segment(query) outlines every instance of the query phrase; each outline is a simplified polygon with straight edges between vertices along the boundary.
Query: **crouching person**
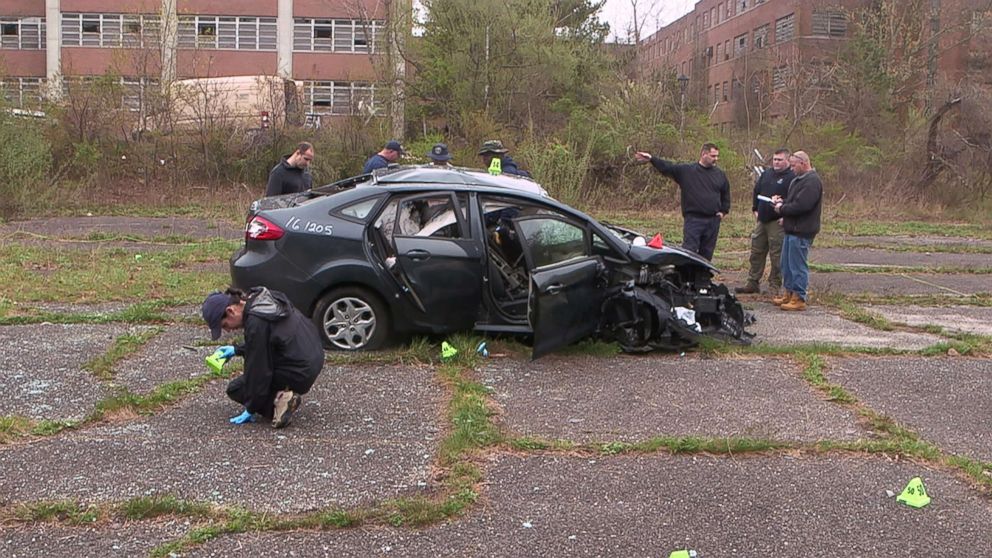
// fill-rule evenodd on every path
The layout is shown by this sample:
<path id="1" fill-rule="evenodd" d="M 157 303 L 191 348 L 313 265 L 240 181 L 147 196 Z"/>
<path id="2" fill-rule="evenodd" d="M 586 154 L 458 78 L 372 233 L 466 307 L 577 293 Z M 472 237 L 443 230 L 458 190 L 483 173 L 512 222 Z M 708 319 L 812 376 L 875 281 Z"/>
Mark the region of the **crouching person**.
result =
<path id="1" fill-rule="evenodd" d="M 244 407 L 242 414 L 232 418 L 231 422 L 237 424 L 254 421 L 255 414 L 271 420 L 274 428 L 287 427 L 302 401 L 301 395 L 308 392 L 321 371 L 325 356 L 321 339 L 315 325 L 291 304 L 285 294 L 262 287 L 256 287 L 244 292 L 232 289 L 210 294 L 202 304 L 202 315 L 211 330 L 212 339 L 219 339 L 222 331 L 244 330 L 244 341 L 243 345 L 222 347 L 227 358 L 237 354 L 244 358 L 244 373 L 229 383 L 226 394 Z"/>

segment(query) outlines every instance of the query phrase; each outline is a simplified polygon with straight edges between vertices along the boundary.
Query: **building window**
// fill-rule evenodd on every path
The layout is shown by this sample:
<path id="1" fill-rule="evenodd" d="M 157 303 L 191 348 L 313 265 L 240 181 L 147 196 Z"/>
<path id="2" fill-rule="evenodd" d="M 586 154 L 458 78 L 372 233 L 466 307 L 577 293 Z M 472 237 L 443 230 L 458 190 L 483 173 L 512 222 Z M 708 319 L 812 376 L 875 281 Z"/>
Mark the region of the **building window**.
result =
<path id="1" fill-rule="evenodd" d="M 768 38 L 769 25 L 766 24 L 754 29 L 753 33 L 754 35 L 753 44 L 755 49 L 760 49 L 766 47 Z"/>
<path id="2" fill-rule="evenodd" d="M 743 96 L 743 84 L 740 79 L 734 78 L 732 81 L 732 85 L 731 98 L 735 100 L 740 100 Z"/>
<path id="3" fill-rule="evenodd" d="M 294 19 L 294 51 L 313 51 L 355 53 L 374 53 L 380 41 L 384 22 L 376 20 Z"/>
<path id="4" fill-rule="evenodd" d="M 775 40 L 777 44 L 786 41 L 791 40 L 795 35 L 795 14 L 790 14 L 776 20 L 775 25 Z"/>
<path id="5" fill-rule="evenodd" d="M 45 47 L 45 23 L 40 17 L 28 17 L 26 18 L 0 18 L 0 48 L 9 49 L 41 49 Z"/>
<path id="6" fill-rule="evenodd" d="M 308 113 L 322 115 L 339 115 L 376 114 L 377 108 L 375 101 L 375 86 L 367 82 L 313 81 L 306 81 L 304 85 L 304 104 L 307 109 Z"/>
<path id="7" fill-rule="evenodd" d="M 735 3 L 736 13 L 741 13 L 747 10 L 748 4 L 748 0 L 737 0 Z"/>
<path id="8" fill-rule="evenodd" d="M 731 47 L 730 40 L 728 39 L 724 44 L 724 60 L 728 60 L 730 59 Z"/>
<path id="9" fill-rule="evenodd" d="M 62 46 L 112 47 L 158 47 L 159 17 L 154 15 L 134 14 L 91 14 L 63 13 L 62 18 Z"/>
<path id="10" fill-rule="evenodd" d="M 845 13 L 837 10 L 828 10 L 826 11 L 815 11 L 812 15 L 812 34 L 815 36 L 840 37 L 845 37 L 847 30 L 847 19 Z"/>
<path id="11" fill-rule="evenodd" d="M 704 12 L 703 16 L 702 27 L 704 30 L 709 28 L 710 27 L 709 20 L 709 14 L 708 12 Z"/>
<path id="12" fill-rule="evenodd" d="M 725 5 L 721 4 L 718 6 L 717 15 L 717 24 L 721 23 L 725 19 L 724 14 L 724 6 Z"/>
<path id="13" fill-rule="evenodd" d="M 0 95 L 12 108 L 23 109 L 40 109 L 42 102 L 42 91 L 43 77 L 9 77 L 0 79 Z"/>
<path id="14" fill-rule="evenodd" d="M 729 101 L 728 100 L 728 82 L 724 81 L 722 84 L 722 100 L 725 102 Z"/>
<path id="15" fill-rule="evenodd" d="M 779 91 L 785 89 L 788 77 L 788 66 L 773 68 L 772 77 L 772 91 Z"/>
<path id="16" fill-rule="evenodd" d="M 260 17 L 226 17 L 202 16 L 179 16 L 178 41 L 180 48 L 190 49 L 260 50 L 271 51 L 276 50 L 276 19 Z"/>
<path id="17" fill-rule="evenodd" d="M 734 38 L 734 57 L 740 57 L 745 55 L 747 51 L 747 47 L 748 35 L 745 33 Z"/>

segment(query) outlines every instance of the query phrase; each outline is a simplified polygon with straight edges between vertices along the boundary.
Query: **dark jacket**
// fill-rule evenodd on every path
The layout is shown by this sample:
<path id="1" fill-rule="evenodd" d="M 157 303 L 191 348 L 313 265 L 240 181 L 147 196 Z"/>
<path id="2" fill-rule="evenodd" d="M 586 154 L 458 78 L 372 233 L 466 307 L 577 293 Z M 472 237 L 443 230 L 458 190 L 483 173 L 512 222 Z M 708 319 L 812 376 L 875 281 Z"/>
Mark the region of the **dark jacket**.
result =
<path id="1" fill-rule="evenodd" d="M 261 286 L 248 290 L 243 319 L 244 333 L 244 344 L 236 347 L 235 353 L 244 356 L 244 373 L 248 398 L 245 404 L 246 409 L 255 413 L 261 412 L 272 404 L 272 392 L 287 388 L 299 393 L 307 393 L 322 369 L 325 355 L 322 342 L 315 324 L 292 306 L 285 294 Z"/>
<path id="2" fill-rule="evenodd" d="M 729 214 L 731 204 L 729 182 L 722 170 L 714 166 L 709 168 L 704 167 L 698 163 L 678 164 L 652 156 L 651 163 L 659 172 L 675 181 L 680 186 L 682 211 L 683 216 L 708 217 L 715 217 L 718 212 Z"/>
<path id="3" fill-rule="evenodd" d="M 288 156 L 285 156 L 270 172 L 266 189 L 266 196 L 274 196 L 284 194 L 303 192 L 312 188 L 312 176 L 308 169 L 301 168 L 292 166 L 288 164 Z"/>
<path id="4" fill-rule="evenodd" d="M 786 234 L 797 236 L 812 240 L 820 230 L 822 199 L 822 183 L 816 171 L 812 170 L 804 174 L 796 177 L 789 186 L 788 193 L 780 209 L 780 213 L 783 217 L 783 227 Z"/>
<path id="5" fill-rule="evenodd" d="M 366 162 L 363 168 L 362 174 L 367 174 L 376 169 L 389 167 L 389 160 L 377 153 L 369 158 Z"/>
<path id="6" fill-rule="evenodd" d="M 757 180 L 754 187 L 753 195 L 752 212 L 757 211 L 759 221 L 766 223 L 779 219 L 780 215 L 774 211 L 773 205 L 769 202 L 758 200 L 757 196 L 761 195 L 770 198 L 777 194 L 784 199 L 787 194 L 789 186 L 796 174 L 788 167 L 779 173 L 772 168 L 766 169 Z"/>
<path id="7" fill-rule="evenodd" d="M 531 178 L 531 175 L 528 171 L 520 169 L 515 161 L 508 155 L 500 155 L 501 165 L 501 169 L 503 173 L 508 174 Z"/>

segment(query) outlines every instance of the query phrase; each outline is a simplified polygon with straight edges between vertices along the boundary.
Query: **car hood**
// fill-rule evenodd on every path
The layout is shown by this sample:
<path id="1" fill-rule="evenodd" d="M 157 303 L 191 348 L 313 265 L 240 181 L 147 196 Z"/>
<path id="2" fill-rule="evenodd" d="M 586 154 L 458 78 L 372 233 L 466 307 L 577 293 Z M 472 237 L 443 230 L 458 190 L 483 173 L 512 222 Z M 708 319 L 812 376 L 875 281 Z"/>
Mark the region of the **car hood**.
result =
<path id="1" fill-rule="evenodd" d="M 654 248 L 646 246 L 638 246 L 630 245 L 628 256 L 635 261 L 647 264 L 673 264 L 684 263 L 684 260 L 689 260 L 693 263 L 704 266 L 715 272 L 718 271 L 709 261 L 695 253 L 678 247 L 664 246 L 661 248 Z"/>

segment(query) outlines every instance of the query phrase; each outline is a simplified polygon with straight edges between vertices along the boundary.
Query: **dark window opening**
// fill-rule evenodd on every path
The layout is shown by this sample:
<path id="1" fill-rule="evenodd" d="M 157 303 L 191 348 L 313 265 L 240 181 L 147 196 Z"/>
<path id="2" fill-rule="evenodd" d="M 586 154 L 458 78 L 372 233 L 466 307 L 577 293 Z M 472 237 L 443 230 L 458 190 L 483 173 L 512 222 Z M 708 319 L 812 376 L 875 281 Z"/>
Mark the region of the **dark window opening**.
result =
<path id="1" fill-rule="evenodd" d="M 197 29 L 197 34 L 200 36 L 216 36 L 216 24 L 212 23 L 199 23 Z"/>
<path id="2" fill-rule="evenodd" d="M 4 23 L 0 29 L 0 33 L 4 36 L 18 36 L 18 28 L 17 24 L 10 24 Z"/>

